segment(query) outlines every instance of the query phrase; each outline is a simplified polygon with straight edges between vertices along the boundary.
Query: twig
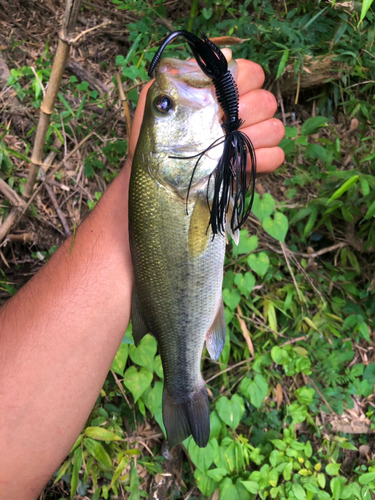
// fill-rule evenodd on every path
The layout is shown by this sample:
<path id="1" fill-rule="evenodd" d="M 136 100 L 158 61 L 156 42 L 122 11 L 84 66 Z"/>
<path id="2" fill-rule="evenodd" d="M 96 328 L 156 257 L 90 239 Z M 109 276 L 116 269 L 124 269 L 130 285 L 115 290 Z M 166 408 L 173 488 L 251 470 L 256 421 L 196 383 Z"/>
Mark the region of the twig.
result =
<path id="1" fill-rule="evenodd" d="M 86 34 L 104 26 L 109 25 L 107 24 L 112 24 L 112 21 L 108 20 L 110 21 L 106 21 L 97 26 L 95 26 L 89 29 L 84 31 L 71 41 L 72 44 L 76 43 L 80 38 Z"/>
<path id="2" fill-rule="evenodd" d="M 326 405 L 332 414 L 334 414 L 338 416 L 339 415 L 335 412 L 333 410 L 320 390 L 317 386 L 315 382 L 308 376 L 306 376 L 307 379 L 315 389 L 323 400 Z"/>
<path id="3" fill-rule="evenodd" d="M 277 89 L 278 99 L 282 115 L 282 118 L 284 126 L 286 126 L 286 121 L 284 105 L 282 95 L 281 93 L 279 81 L 277 81 Z"/>
<path id="4" fill-rule="evenodd" d="M 71 232 L 64 214 L 63 213 L 58 204 L 57 200 L 53 191 L 51 187 L 47 182 L 45 186 L 47 192 L 59 218 L 63 227 L 65 234 L 67 237 L 71 235 Z"/>
<path id="5" fill-rule="evenodd" d="M 206 385 L 208 383 L 219 376 L 244 364 L 249 362 L 251 360 L 247 359 L 246 359 L 221 371 L 211 377 L 205 381 Z"/>
<path id="6" fill-rule="evenodd" d="M 288 248 L 286 246 L 286 250 L 288 254 L 305 258 L 315 258 L 325 254 L 326 253 L 330 252 L 343 247 L 348 246 L 348 242 L 341 242 L 328 247 L 324 248 L 316 252 L 310 254 L 310 253 L 293 252 Z M 268 243 L 265 243 L 269 248 L 279 254 L 284 253 L 284 252 L 279 250 Z"/>
<path id="7" fill-rule="evenodd" d="M 122 439 L 124 440 L 122 441 L 134 441 L 142 439 L 143 440 L 147 440 L 163 438 L 164 436 L 164 434 L 162 433 L 158 433 L 150 436 L 134 436 Z"/>
<path id="8" fill-rule="evenodd" d="M 112 369 L 111 372 L 121 393 L 129 407 L 130 409 L 131 407 L 130 403 L 121 384 L 116 374 Z"/>
<path id="9" fill-rule="evenodd" d="M 293 338 L 279 345 L 279 347 L 283 347 L 283 346 L 295 343 L 302 340 L 306 340 L 306 336 L 302 336 L 294 338 Z"/>
<path id="10" fill-rule="evenodd" d="M 295 287 L 296 288 L 300 304 L 304 302 L 304 298 L 301 293 L 297 283 L 287 255 L 286 248 L 285 244 L 284 244 L 280 242 L 280 245 L 284 255 L 284 257 L 286 261 L 288 269 L 292 277 Z"/>

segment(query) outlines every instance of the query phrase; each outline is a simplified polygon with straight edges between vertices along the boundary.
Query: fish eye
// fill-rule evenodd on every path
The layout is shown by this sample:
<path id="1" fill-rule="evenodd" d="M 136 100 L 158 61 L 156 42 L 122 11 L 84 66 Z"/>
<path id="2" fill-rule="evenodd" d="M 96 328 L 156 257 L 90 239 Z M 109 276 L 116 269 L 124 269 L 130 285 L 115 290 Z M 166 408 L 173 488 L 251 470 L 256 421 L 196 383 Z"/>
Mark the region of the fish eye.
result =
<path id="1" fill-rule="evenodd" d="M 173 100 L 167 95 L 161 95 L 163 96 L 158 96 L 155 101 L 155 105 L 158 111 L 159 111 L 164 114 L 168 113 L 173 107 Z"/>

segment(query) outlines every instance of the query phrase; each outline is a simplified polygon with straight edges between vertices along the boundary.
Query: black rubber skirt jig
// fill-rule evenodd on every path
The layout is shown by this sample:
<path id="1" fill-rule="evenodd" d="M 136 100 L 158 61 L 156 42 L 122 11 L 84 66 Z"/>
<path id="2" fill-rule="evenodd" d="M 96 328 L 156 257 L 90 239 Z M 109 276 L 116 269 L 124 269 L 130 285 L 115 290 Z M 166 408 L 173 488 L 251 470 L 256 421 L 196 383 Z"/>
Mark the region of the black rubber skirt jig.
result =
<path id="1" fill-rule="evenodd" d="M 212 203 L 210 210 L 210 223 L 213 234 L 225 234 L 228 213 L 231 213 L 230 227 L 233 235 L 244 223 L 251 212 L 254 194 L 256 171 L 256 157 L 254 148 L 248 136 L 239 130 L 244 121 L 239 118 L 239 95 L 237 86 L 228 68 L 227 60 L 221 50 L 202 33 L 202 39 L 184 29 L 173 32 L 165 39 L 152 60 L 149 72 L 150 78 L 155 69 L 166 46 L 175 38 L 179 36 L 184 37 L 189 45 L 196 59 L 199 66 L 206 76 L 212 79 L 218 101 L 225 115 L 225 119 L 222 124 L 225 135 L 223 139 L 224 145 L 223 153 L 211 177 L 214 176 L 214 191 Z M 219 143 L 217 141 L 197 156 L 199 157 L 193 173 L 192 178 L 201 157 Z M 251 181 L 247 182 L 248 156 L 250 160 Z M 246 197 L 249 192 L 251 198 L 246 202 Z"/>

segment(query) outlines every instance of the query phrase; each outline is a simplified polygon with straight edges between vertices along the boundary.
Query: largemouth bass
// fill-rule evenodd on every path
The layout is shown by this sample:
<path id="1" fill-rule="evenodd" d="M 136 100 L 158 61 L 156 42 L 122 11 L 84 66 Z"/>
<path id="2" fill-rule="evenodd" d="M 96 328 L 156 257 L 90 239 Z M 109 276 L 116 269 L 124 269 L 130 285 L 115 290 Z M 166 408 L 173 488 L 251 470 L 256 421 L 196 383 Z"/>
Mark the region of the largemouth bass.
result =
<path id="1" fill-rule="evenodd" d="M 169 443 L 172 447 L 191 435 L 200 448 L 206 446 L 210 435 L 209 408 L 207 393 L 200 369 L 201 357 L 205 342 L 210 355 L 214 360 L 218 359 L 224 346 L 226 329 L 222 296 L 223 267 L 226 237 L 222 234 L 213 235 L 210 223 L 210 205 L 213 195 L 212 175 L 223 152 L 223 146 L 219 140 L 216 146 L 206 151 L 213 142 L 223 137 L 221 122 L 222 111 L 215 99 L 211 79 L 204 75 L 196 63 L 163 58 L 158 68 L 155 81 L 148 91 L 140 134 L 134 157 L 130 182 L 129 219 L 130 242 L 135 279 L 132 303 L 133 336 L 137 346 L 145 333 L 151 333 L 157 338 L 164 372 L 163 417 Z M 205 151 L 198 161 L 197 155 Z"/>

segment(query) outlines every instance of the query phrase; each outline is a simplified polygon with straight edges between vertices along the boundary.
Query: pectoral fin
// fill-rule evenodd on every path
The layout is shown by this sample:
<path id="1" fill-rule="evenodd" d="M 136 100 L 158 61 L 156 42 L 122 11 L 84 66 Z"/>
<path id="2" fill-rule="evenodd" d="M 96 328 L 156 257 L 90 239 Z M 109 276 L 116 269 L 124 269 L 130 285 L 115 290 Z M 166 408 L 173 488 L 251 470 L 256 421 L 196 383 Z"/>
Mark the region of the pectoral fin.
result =
<path id="1" fill-rule="evenodd" d="M 145 335 L 150 332 L 142 316 L 140 308 L 139 301 L 137 293 L 136 287 L 134 284 L 132 299 L 132 310 L 131 314 L 132 318 L 132 330 L 134 341 L 136 346 L 138 346 L 140 342 Z"/>
<path id="2" fill-rule="evenodd" d="M 209 229 L 210 213 L 206 200 L 199 196 L 195 205 L 190 219 L 189 236 L 189 252 L 192 257 L 198 257 L 203 254 L 207 246 L 211 233 Z"/>
<path id="3" fill-rule="evenodd" d="M 211 358 L 215 361 L 219 359 L 225 344 L 226 330 L 226 326 L 224 308 L 223 302 L 221 302 L 218 312 L 211 327 L 206 336 L 206 346 Z"/>

